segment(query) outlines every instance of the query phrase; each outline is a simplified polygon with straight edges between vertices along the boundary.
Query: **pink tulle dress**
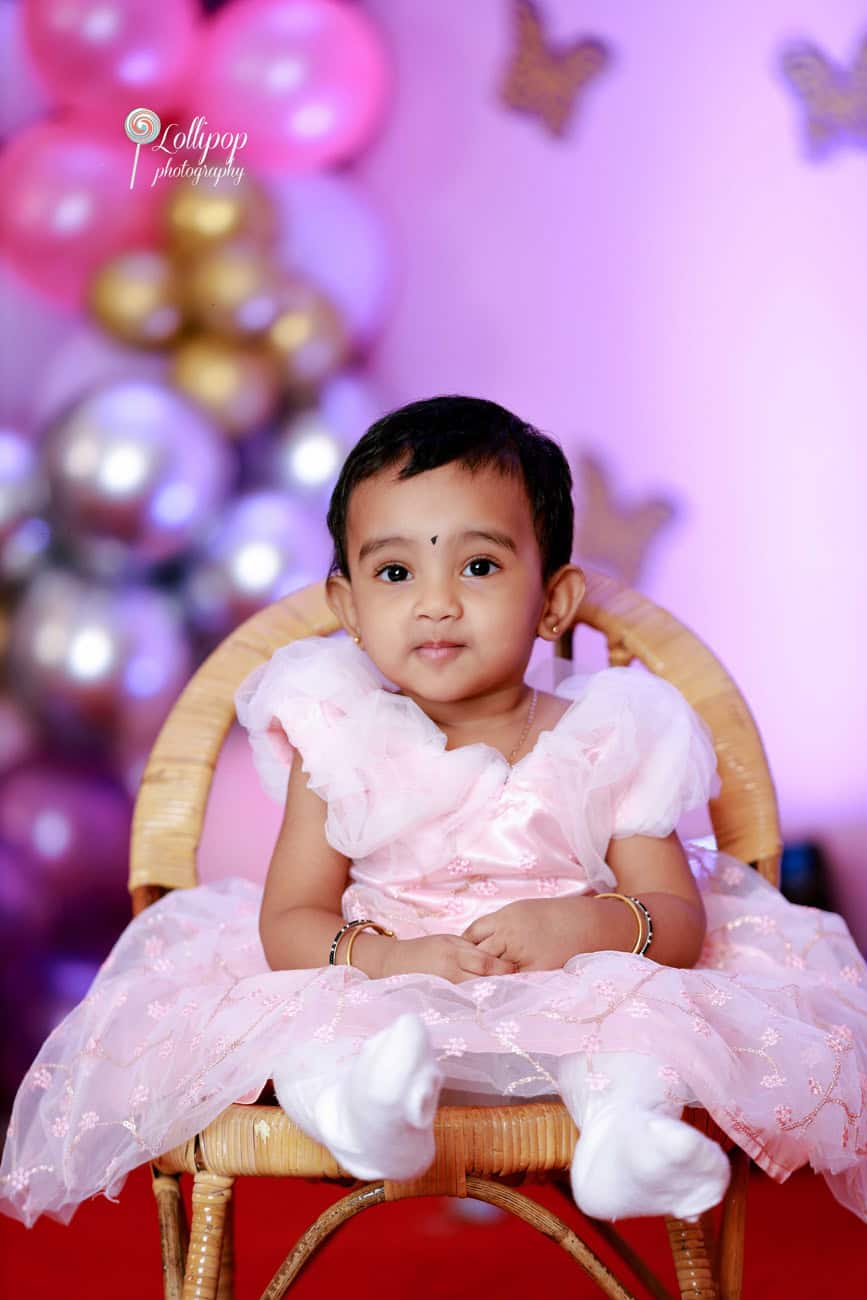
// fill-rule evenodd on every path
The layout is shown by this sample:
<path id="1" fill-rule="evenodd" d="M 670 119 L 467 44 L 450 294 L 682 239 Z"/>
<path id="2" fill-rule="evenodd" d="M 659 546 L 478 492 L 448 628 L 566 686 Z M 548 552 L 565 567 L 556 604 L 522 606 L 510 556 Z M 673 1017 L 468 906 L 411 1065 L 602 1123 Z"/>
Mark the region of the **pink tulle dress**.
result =
<path id="1" fill-rule="evenodd" d="M 257 933 L 260 887 L 239 878 L 170 894 L 128 925 L 85 999 L 50 1036 L 20 1087 L 2 1162 L 2 1208 L 29 1224 L 43 1212 L 67 1221 L 80 1201 L 101 1191 L 116 1196 L 129 1170 L 195 1134 L 235 1100 L 252 1100 L 290 1045 L 356 1054 L 366 1038 L 409 1010 L 423 1018 L 449 1085 L 463 1091 L 523 1098 L 554 1093 L 557 1063 L 565 1054 L 586 1054 L 591 1077 L 604 1087 L 606 1053 L 634 1051 L 660 1060 L 672 1099 L 698 1104 L 771 1175 L 780 1180 L 806 1162 L 825 1173 L 838 1200 L 867 1219 L 867 970 L 840 916 L 790 904 L 751 869 L 727 855 L 688 845 L 709 920 L 700 964 L 684 971 L 614 950 L 576 956 L 560 970 L 475 979 L 458 985 L 422 973 L 374 980 L 346 966 L 271 972 Z M 347 919 L 371 917 L 406 937 L 463 930 L 473 919 L 518 898 L 553 898 L 616 888 L 604 858 L 610 837 L 668 835 L 684 811 L 706 801 L 715 780 L 714 754 L 705 729 L 674 687 L 639 670 L 613 669 L 566 679 L 556 690 L 572 702 L 555 726 L 511 769 L 496 748 L 477 743 L 447 752 L 443 733 L 412 701 L 391 691 L 362 651 L 345 638 L 309 638 L 283 648 L 243 684 L 236 701 L 263 782 L 273 797 L 283 800 L 293 748 L 299 749 L 311 786 L 327 803 L 326 837 L 353 862 L 342 906 Z"/>

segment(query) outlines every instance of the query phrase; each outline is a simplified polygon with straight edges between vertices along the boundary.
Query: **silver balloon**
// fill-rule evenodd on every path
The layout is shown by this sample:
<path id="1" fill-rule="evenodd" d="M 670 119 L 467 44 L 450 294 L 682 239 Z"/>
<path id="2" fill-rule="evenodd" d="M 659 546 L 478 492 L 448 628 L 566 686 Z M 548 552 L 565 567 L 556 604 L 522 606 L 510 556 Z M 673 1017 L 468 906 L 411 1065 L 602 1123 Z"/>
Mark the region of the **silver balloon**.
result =
<path id="1" fill-rule="evenodd" d="M 255 492 L 234 500 L 213 530 L 201 555 L 191 563 L 185 587 L 188 611 L 195 626 L 212 639 L 221 638 L 255 612 L 294 589 L 322 579 L 327 572 L 330 550 L 323 518 L 280 492 Z"/>
<path id="2" fill-rule="evenodd" d="M 134 586 L 111 588 L 55 567 L 38 573 L 13 611 L 9 638 L 10 684 L 15 694 L 54 728 L 78 738 L 144 746 L 152 741 L 192 667 L 190 649 L 177 603 L 160 590 Z"/>
<path id="3" fill-rule="evenodd" d="M 133 380 L 106 385 L 82 399 L 57 420 L 46 436 L 42 459 L 50 487 L 52 508 L 59 534 L 70 544 L 84 567 L 104 577 L 135 573 L 178 556 L 196 541 L 221 504 L 228 489 L 231 464 L 230 452 L 209 419 L 183 397 L 155 382 Z"/>
<path id="4" fill-rule="evenodd" d="M 0 583 L 18 583 L 29 578 L 42 561 L 51 539 L 50 527 L 40 515 L 47 503 L 48 490 L 38 462 L 38 456 L 31 442 L 20 432 L 5 427 L 0 429 Z"/>
<path id="5" fill-rule="evenodd" d="M 294 495 L 324 504 L 331 493 L 346 455 L 373 421 L 384 413 L 385 407 L 375 396 L 366 380 L 354 374 L 341 374 L 328 383 L 320 394 L 316 406 L 295 414 L 277 432 L 271 445 L 267 475 L 268 481 Z"/>

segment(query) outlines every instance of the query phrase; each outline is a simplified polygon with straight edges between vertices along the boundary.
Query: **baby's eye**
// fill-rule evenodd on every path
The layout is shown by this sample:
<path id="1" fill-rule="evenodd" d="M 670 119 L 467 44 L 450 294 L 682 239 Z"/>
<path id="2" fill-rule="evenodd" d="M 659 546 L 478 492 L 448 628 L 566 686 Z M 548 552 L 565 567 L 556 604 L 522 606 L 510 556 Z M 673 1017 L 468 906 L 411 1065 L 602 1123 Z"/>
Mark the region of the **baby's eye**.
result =
<path id="1" fill-rule="evenodd" d="M 466 575 L 469 570 L 468 576 L 479 577 L 485 577 L 490 575 L 494 571 L 501 567 L 491 559 L 484 557 L 476 557 L 466 564 L 462 573 Z"/>
<path id="2" fill-rule="evenodd" d="M 393 563 L 385 566 L 376 573 L 375 577 L 389 584 L 393 584 L 406 581 L 409 576 L 409 570 L 401 564 Z"/>

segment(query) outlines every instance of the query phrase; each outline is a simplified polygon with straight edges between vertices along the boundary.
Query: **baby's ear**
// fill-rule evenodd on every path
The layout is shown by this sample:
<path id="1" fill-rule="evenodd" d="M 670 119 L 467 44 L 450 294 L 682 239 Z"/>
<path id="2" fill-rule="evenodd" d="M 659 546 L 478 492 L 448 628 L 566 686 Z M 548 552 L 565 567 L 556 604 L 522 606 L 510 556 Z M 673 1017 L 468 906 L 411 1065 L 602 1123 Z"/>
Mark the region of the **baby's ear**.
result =
<path id="1" fill-rule="evenodd" d="M 357 620 L 350 582 L 344 575 L 337 573 L 329 576 L 326 582 L 326 601 L 332 612 L 340 622 L 343 628 L 352 635 L 358 635 Z"/>
<path id="2" fill-rule="evenodd" d="M 546 599 L 538 629 L 538 635 L 552 641 L 556 640 L 574 625 L 586 587 L 584 575 L 581 569 L 571 563 L 563 566 L 550 577 L 546 585 Z"/>

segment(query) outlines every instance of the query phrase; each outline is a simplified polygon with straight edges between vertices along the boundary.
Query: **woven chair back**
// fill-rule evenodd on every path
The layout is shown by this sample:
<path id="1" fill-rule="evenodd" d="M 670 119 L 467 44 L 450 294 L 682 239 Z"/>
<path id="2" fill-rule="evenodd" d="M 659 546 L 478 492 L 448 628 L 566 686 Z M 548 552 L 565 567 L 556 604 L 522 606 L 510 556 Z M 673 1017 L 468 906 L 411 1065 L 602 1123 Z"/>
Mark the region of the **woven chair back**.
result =
<path id="1" fill-rule="evenodd" d="M 220 749 L 234 720 L 234 691 L 249 672 L 285 643 L 310 635 L 331 635 L 339 625 L 326 604 L 324 583 L 302 589 L 258 613 L 235 630 L 198 669 L 175 704 L 154 745 L 141 782 L 133 818 L 129 883 L 136 911 L 165 889 L 194 886 L 197 882 L 196 858 L 210 788 Z M 587 625 L 606 637 L 610 664 L 624 666 L 636 659 L 678 688 L 711 729 L 722 779 L 720 795 L 710 803 L 710 813 L 718 847 L 751 864 L 777 885 L 781 845 L 776 798 L 761 738 L 742 694 L 716 657 L 691 631 L 659 606 L 612 578 L 590 572 L 577 626 Z M 571 631 L 561 642 L 560 653 L 571 654 Z"/>

